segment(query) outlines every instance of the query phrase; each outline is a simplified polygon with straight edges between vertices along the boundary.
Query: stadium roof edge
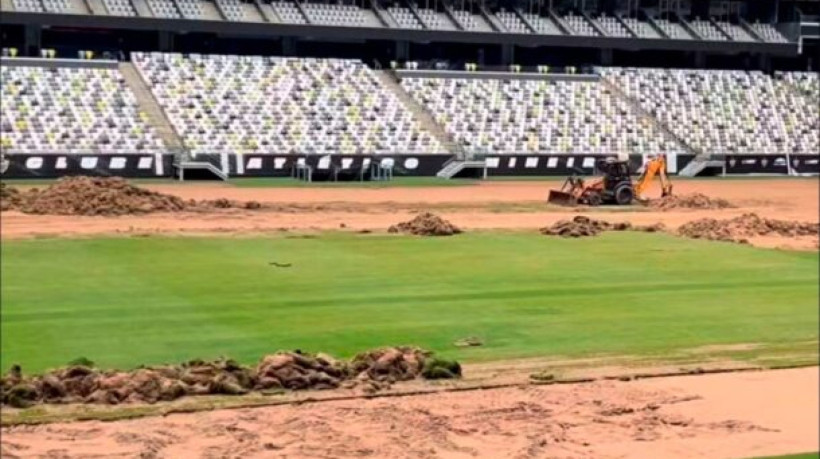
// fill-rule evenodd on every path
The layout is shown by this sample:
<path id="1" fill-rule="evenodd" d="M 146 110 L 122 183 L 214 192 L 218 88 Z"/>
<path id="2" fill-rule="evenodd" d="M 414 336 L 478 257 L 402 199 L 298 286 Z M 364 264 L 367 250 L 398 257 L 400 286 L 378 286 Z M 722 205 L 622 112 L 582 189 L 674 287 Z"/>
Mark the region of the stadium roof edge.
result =
<path id="1" fill-rule="evenodd" d="M 269 38 L 288 37 L 317 40 L 386 40 L 400 42 L 421 42 L 508 45 L 526 47 L 596 48 L 635 51 L 649 50 L 670 51 L 698 51 L 727 54 L 736 53 L 751 53 L 781 56 L 798 56 L 800 47 L 795 43 L 769 43 L 660 39 L 646 39 L 611 37 L 567 36 L 465 31 L 419 30 L 364 27 L 283 24 L 248 22 L 239 23 L 227 21 L 105 16 L 4 11 L 0 18 L 0 24 L 29 26 L 151 31 L 179 34 L 190 33 L 213 33 L 226 37 L 249 38 Z"/>

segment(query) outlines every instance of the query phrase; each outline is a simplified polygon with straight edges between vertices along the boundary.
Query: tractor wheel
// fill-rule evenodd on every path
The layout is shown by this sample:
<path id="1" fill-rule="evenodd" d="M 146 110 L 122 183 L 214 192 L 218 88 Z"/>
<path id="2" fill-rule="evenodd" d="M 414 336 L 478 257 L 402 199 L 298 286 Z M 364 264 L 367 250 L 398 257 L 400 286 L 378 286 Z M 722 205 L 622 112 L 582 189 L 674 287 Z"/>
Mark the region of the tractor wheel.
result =
<path id="1" fill-rule="evenodd" d="M 627 205 L 631 204 L 634 198 L 634 192 L 633 188 L 629 185 L 620 185 L 614 192 L 614 196 L 615 202 L 619 205 Z"/>

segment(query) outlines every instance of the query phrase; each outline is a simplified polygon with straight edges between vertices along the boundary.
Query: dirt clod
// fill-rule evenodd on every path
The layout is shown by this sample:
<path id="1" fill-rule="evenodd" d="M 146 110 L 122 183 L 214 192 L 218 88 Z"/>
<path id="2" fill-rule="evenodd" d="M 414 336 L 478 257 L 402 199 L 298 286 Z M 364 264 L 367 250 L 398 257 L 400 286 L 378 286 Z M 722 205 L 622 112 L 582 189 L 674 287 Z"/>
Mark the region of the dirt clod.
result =
<path id="1" fill-rule="evenodd" d="M 689 222 L 678 228 L 679 235 L 691 238 L 747 243 L 749 237 L 775 235 L 786 237 L 807 236 L 817 236 L 820 231 L 820 224 L 816 223 L 787 221 L 765 218 L 753 213 L 748 213 L 729 219 L 718 220 L 711 218 L 705 218 Z"/>
<path id="2" fill-rule="evenodd" d="M 646 204 L 651 208 L 661 210 L 684 209 L 723 209 L 736 207 L 727 200 L 719 198 L 712 198 L 700 193 L 696 193 L 685 195 L 676 195 L 668 196 L 650 201 Z"/>
<path id="3" fill-rule="evenodd" d="M 436 215 L 428 212 L 424 212 L 419 214 L 410 221 L 404 222 L 391 226 L 387 231 L 391 233 L 404 233 L 423 236 L 448 236 L 458 234 L 462 232 L 458 227 Z"/>
<path id="4" fill-rule="evenodd" d="M 652 225 L 640 226 L 635 226 L 628 222 L 621 222 L 611 223 L 606 221 L 593 219 L 586 216 L 574 216 L 571 220 L 561 220 L 547 227 L 541 228 L 540 232 L 545 235 L 575 238 L 580 237 L 595 236 L 605 231 L 635 231 L 652 232 L 663 231 L 666 227 L 661 223 L 657 223 Z"/>
<path id="5" fill-rule="evenodd" d="M 361 353 L 349 361 L 338 360 L 326 354 L 306 354 L 299 351 L 283 352 L 264 356 L 255 367 L 247 367 L 228 359 L 210 361 L 194 360 L 175 366 L 142 367 L 129 372 L 105 371 L 82 365 L 73 365 L 36 376 L 24 376 L 17 365 L 0 380 L 3 404 L 15 407 L 26 407 L 36 403 L 68 403 L 77 402 L 103 404 L 138 403 L 153 403 L 172 400 L 189 395 L 221 394 L 226 395 L 241 395 L 252 391 L 322 389 L 361 387 L 364 392 L 374 392 L 388 387 L 395 382 L 410 380 L 419 377 L 431 378 L 460 377 L 461 369 L 457 362 L 431 358 L 432 352 L 412 347 L 389 347 Z"/>

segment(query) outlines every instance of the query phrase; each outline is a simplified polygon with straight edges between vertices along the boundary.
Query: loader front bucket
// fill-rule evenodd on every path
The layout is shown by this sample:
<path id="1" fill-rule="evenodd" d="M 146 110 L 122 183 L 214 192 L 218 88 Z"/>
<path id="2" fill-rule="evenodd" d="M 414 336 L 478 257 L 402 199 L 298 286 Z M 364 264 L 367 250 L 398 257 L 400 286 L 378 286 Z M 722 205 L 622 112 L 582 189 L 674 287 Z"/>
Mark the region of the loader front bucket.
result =
<path id="1" fill-rule="evenodd" d="M 548 203 L 565 206 L 573 206 L 577 204 L 576 198 L 570 193 L 562 191 L 554 190 L 550 190 L 548 197 Z"/>

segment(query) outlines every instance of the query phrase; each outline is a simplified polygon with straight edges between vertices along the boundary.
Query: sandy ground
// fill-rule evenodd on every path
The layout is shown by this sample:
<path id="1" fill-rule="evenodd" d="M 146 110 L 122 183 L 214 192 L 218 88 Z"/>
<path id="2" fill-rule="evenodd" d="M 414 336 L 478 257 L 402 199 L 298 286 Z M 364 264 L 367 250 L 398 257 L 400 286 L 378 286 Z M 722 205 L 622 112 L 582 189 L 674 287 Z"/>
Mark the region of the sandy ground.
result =
<path id="1" fill-rule="evenodd" d="M 816 222 L 818 217 L 820 182 L 812 179 L 718 180 L 679 180 L 675 185 L 676 194 L 700 193 L 729 200 L 739 208 L 719 211 L 694 211 L 690 210 L 657 212 L 638 207 L 627 210 L 608 208 L 575 210 L 545 205 L 549 188 L 561 184 L 530 182 L 484 182 L 474 186 L 452 187 L 364 188 L 240 188 L 217 184 L 156 185 L 148 188 L 190 199 L 216 199 L 255 200 L 273 207 L 259 211 L 230 210 L 205 214 L 193 213 L 116 217 L 63 217 L 26 215 L 16 212 L 3 212 L 0 230 L 3 238 L 18 238 L 42 236 L 68 236 L 122 233 L 225 233 L 342 229 L 380 231 L 423 210 L 432 210 L 465 229 L 528 229 L 539 228 L 582 212 L 613 221 L 629 221 L 636 224 L 664 223 L 672 229 L 686 222 L 703 217 L 728 218 L 746 212 L 755 212 L 764 217 Z M 777 238 L 760 238 L 752 241 L 756 246 L 816 249 L 816 238 L 789 239 Z"/>
<path id="2" fill-rule="evenodd" d="M 99 457 L 186 458 L 309 457 L 448 458 L 471 457 L 502 458 L 743 458 L 818 450 L 818 367 L 800 369 L 661 378 L 628 382 L 604 381 L 582 384 L 521 387 L 366 400 L 354 400 L 181 414 L 111 423 L 95 422 L 10 427 L 2 430 L 2 457 Z"/>

